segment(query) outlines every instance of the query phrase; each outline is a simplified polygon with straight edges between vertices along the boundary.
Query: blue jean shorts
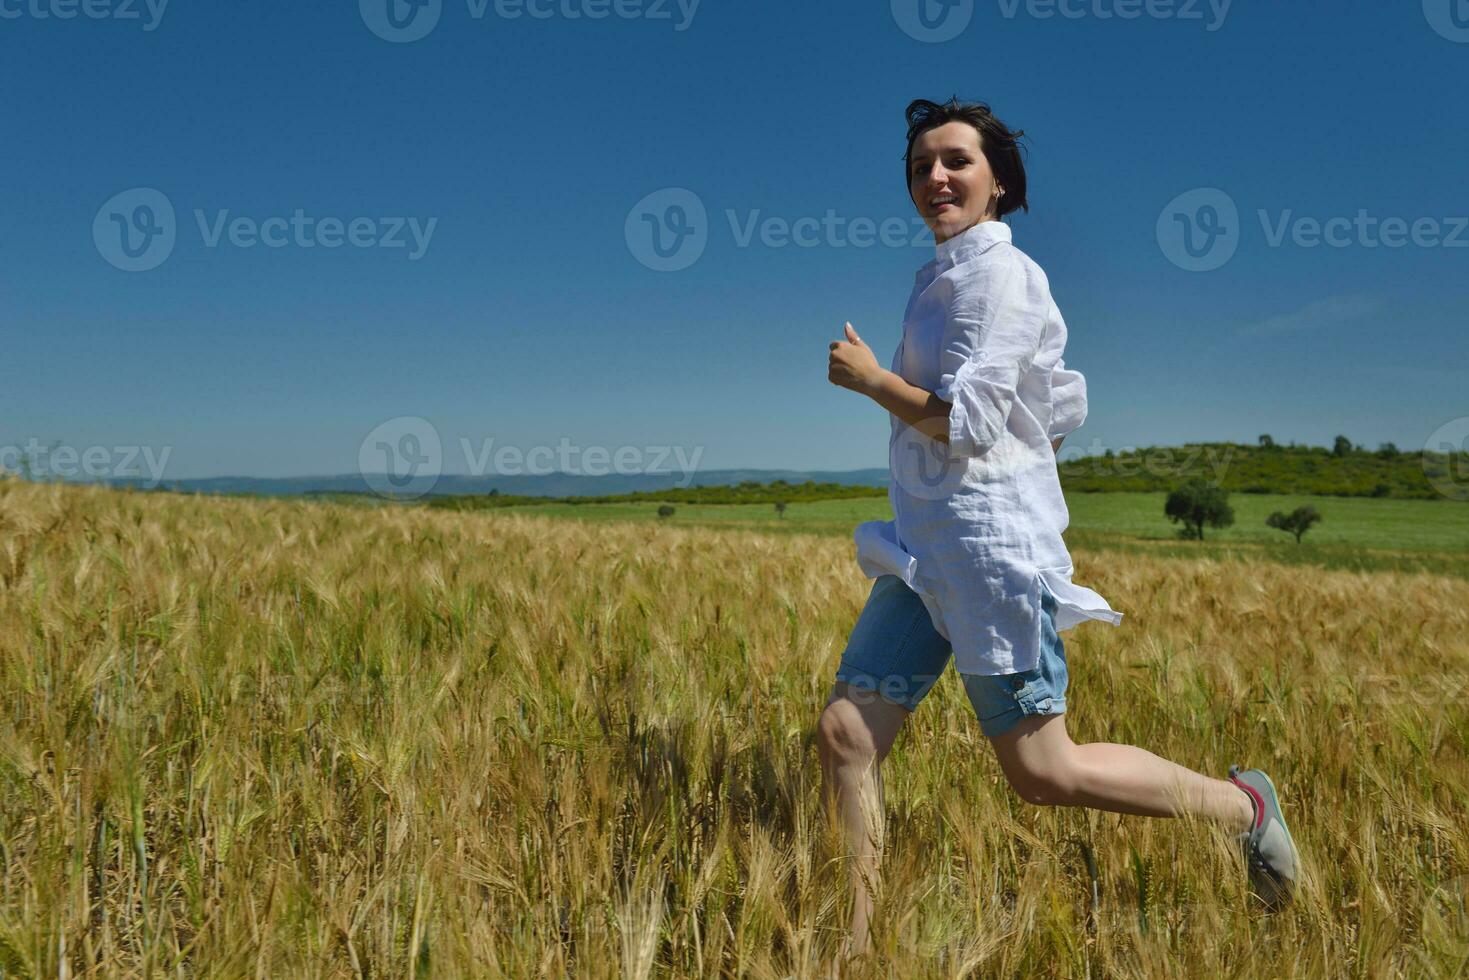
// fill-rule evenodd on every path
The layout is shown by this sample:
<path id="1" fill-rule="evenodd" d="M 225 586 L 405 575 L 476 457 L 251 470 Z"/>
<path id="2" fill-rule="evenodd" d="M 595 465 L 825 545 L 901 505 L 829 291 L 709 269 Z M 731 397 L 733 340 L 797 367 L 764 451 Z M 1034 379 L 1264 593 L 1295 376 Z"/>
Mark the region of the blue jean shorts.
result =
<path id="1" fill-rule="evenodd" d="M 878 575 L 842 656 L 836 679 L 914 711 L 945 670 L 952 657 L 952 646 L 936 629 L 922 599 L 897 575 Z M 1026 715 L 1064 714 L 1068 674 L 1064 645 L 1054 626 L 1055 600 L 1042 581 L 1042 647 L 1038 663 L 1029 671 L 995 675 L 959 675 L 985 737 L 994 738 L 1007 732 Z"/>

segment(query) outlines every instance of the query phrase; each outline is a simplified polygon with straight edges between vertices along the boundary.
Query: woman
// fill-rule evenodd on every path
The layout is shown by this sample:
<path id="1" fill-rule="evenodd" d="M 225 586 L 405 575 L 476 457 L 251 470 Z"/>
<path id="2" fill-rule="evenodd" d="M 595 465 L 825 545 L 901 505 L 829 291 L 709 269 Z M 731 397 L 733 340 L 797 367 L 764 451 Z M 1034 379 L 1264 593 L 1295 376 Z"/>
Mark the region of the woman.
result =
<path id="1" fill-rule="evenodd" d="M 1234 827 L 1257 892 L 1274 908 L 1290 896 L 1299 862 L 1270 779 L 1261 771 L 1230 766 L 1227 781 L 1204 776 L 1136 747 L 1109 743 L 1073 744 L 1064 713 L 1068 672 L 1060 632 L 1088 618 L 1119 624 L 1122 617 L 1098 593 L 1071 582 L 1072 565 L 1061 535 L 1069 519 L 1059 484 L 1055 452 L 1086 415 L 1086 380 L 1062 362 L 1066 328 L 1041 269 L 1013 244 L 1003 217 L 1028 205 L 1018 137 L 982 104 L 917 102 L 909 105 L 905 165 L 910 198 L 935 236 L 937 257 L 918 272 L 891 370 L 884 370 L 848 322 L 845 340 L 830 345 L 829 381 L 870 397 L 891 413 L 890 497 L 895 520 L 860 524 L 855 533 L 859 565 L 875 582 L 842 657 L 831 696 L 818 724 L 824 799 L 833 805 L 854 850 L 852 944 L 858 952 L 869 947 L 870 882 L 877 872 L 882 804 L 879 768 L 901 728 L 953 657 L 970 702 L 1011 786 L 1025 801 L 1157 816 L 1198 815 Z"/>

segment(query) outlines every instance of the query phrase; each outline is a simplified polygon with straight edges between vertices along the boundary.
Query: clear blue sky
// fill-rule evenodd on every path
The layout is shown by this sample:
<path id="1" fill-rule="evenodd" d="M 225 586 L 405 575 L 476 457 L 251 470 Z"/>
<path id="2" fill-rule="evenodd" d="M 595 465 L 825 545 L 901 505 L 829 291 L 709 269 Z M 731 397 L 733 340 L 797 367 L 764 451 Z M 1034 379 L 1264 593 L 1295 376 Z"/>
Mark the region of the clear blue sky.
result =
<path id="1" fill-rule="evenodd" d="M 703 468 L 886 466 L 886 412 L 826 380 L 827 346 L 848 318 L 888 364 L 916 269 L 932 257 L 932 242 L 856 245 L 845 227 L 856 218 L 913 220 L 901 179 L 904 107 L 913 97 L 982 99 L 1030 135 L 1031 213 L 1013 217 L 1015 241 L 1044 267 L 1071 332 L 1066 360 L 1089 378 L 1090 419 L 1067 443 L 1094 449 L 1226 439 L 1329 444 L 1334 434 L 1416 448 L 1446 420 L 1469 414 L 1469 235 L 1464 175 L 1469 155 L 1469 14 L 1461 0 L 1319 4 L 1116 0 L 974 0 L 928 18 L 952 40 L 926 41 L 912 4 L 612 0 L 437 0 L 393 12 L 423 38 L 393 43 L 384 0 L 268 4 L 141 0 L 1 0 L 0 321 L 9 370 L 0 391 L 0 443 L 170 447 L 168 477 L 350 473 L 366 433 L 394 415 L 429 418 L 445 442 L 445 471 L 464 472 L 458 445 L 683 447 Z M 635 255 L 639 201 L 666 188 L 687 188 L 706 211 L 704 252 L 686 269 L 658 272 Z M 419 248 L 405 224 L 400 247 L 306 247 L 276 224 L 277 248 L 208 240 L 220 220 L 291 218 L 298 208 L 309 221 L 360 219 L 360 239 L 374 242 L 407 217 L 432 232 Z M 136 198 L 103 204 L 134 187 L 159 190 L 176 213 L 174 250 L 151 271 L 122 272 L 98 248 L 113 223 L 133 220 Z M 1240 217 L 1222 229 L 1229 261 L 1203 272 L 1172 260 L 1170 201 L 1202 187 L 1222 190 Z M 758 221 L 825 218 L 839 222 L 798 244 L 762 244 Z M 1418 240 L 1387 248 L 1378 221 L 1419 222 Z M 1203 244 L 1213 223 L 1197 194 L 1182 204 Z M 1298 219 L 1335 220 L 1338 247 L 1314 241 Z"/>

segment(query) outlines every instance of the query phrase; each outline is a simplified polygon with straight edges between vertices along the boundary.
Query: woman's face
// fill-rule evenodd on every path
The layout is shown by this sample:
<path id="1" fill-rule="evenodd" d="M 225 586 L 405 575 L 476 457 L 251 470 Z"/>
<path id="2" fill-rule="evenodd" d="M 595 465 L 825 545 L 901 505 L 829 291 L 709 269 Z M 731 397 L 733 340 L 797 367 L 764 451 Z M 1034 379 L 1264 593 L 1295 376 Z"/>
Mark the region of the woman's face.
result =
<path id="1" fill-rule="evenodd" d="M 925 131 L 915 139 L 910 156 L 910 194 L 920 214 L 935 236 L 936 243 L 942 243 L 981 221 L 995 218 L 997 185 L 987 161 L 981 150 L 979 130 L 966 123 L 956 121 Z"/>

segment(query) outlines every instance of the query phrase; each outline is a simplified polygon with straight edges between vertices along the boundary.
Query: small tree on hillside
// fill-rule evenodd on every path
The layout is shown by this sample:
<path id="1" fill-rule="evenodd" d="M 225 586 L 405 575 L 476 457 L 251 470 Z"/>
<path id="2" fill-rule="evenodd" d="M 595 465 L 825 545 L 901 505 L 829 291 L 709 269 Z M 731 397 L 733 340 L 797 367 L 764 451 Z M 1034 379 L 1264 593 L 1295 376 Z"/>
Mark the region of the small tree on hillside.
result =
<path id="1" fill-rule="evenodd" d="M 1201 480 L 1194 478 L 1170 493 L 1165 503 L 1165 514 L 1172 523 L 1182 522 L 1184 526 L 1180 531 L 1181 536 L 1204 540 L 1203 528 L 1206 524 L 1217 529 L 1234 524 L 1234 513 L 1228 502 L 1228 493 L 1220 487 L 1212 486 Z"/>
<path id="2" fill-rule="evenodd" d="M 1304 533 L 1314 525 L 1322 520 L 1322 515 L 1312 506 L 1307 505 L 1297 508 L 1288 515 L 1278 511 L 1272 513 L 1266 520 L 1266 524 L 1270 527 L 1293 533 L 1298 545 Z"/>
<path id="3" fill-rule="evenodd" d="M 672 505 L 664 504 L 658 507 L 657 514 L 660 519 L 666 519 L 672 516 L 675 512 L 675 509 Z"/>
<path id="4" fill-rule="evenodd" d="M 777 500 L 774 504 L 775 510 L 782 519 L 788 504 L 783 500 Z"/>
<path id="5" fill-rule="evenodd" d="M 1333 448 L 1330 454 L 1336 457 L 1342 457 L 1350 453 L 1354 447 L 1351 442 L 1345 435 L 1339 435 L 1335 437 Z"/>
<path id="6" fill-rule="evenodd" d="M 1258 443 L 1260 448 L 1268 450 L 1276 448 L 1276 444 L 1273 439 L 1269 434 L 1262 434 L 1258 436 Z"/>

